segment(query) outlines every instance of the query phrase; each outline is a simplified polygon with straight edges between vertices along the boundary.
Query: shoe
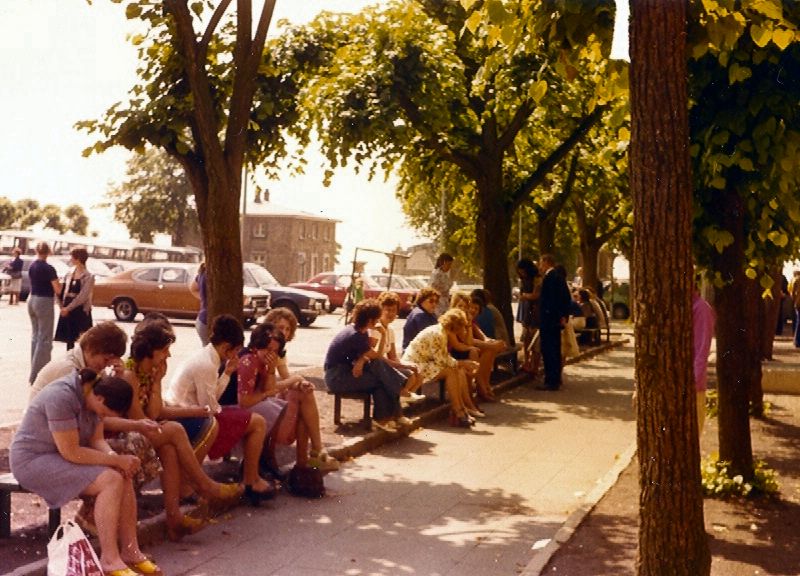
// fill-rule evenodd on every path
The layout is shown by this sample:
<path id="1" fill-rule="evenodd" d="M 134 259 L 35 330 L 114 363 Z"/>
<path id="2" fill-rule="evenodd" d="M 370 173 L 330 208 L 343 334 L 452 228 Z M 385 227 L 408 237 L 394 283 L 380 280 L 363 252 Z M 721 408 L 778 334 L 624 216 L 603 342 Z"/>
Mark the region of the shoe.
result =
<path id="1" fill-rule="evenodd" d="M 466 409 L 468 415 L 473 417 L 482 418 L 486 417 L 486 413 L 480 410 Z"/>
<path id="2" fill-rule="evenodd" d="M 495 403 L 498 401 L 494 394 L 490 392 L 488 393 L 479 390 L 477 393 L 477 397 L 480 401 L 490 403 Z"/>
<path id="3" fill-rule="evenodd" d="M 406 396 L 401 396 L 400 399 L 402 403 L 409 404 L 413 404 L 421 402 L 425 400 L 427 396 L 420 394 L 415 393 L 411 392 Z"/>
<path id="4" fill-rule="evenodd" d="M 139 574 L 151 576 L 162 576 L 163 573 L 159 567 L 155 563 L 148 559 L 143 560 L 143 561 L 130 565 L 130 568 L 134 570 Z"/>
<path id="5" fill-rule="evenodd" d="M 268 488 L 257 492 L 251 485 L 245 485 L 244 497 L 252 507 L 259 507 L 261 502 L 265 500 L 270 500 L 275 497 L 277 490 L 274 484 L 268 482 Z"/>
<path id="6" fill-rule="evenodd" d="M 308 462 L 308 467 L 319 469 L 322 472 L 333 472 L 339 470 L 340 464 L 336 459 L 323 450 L 318 452 L 312 450 Z"/>
<path id="7" fill-rule="evenodd" d="M 211 499 L 219 501 L 232 501 L 240 498 L 242 494 L 242 487 L 237 483 L 228 483 L 224 484 L 221 484 L 218 493 Z"/>
<path id="8" fill-rule="evenodd" d="M 181 519 L 180 523 L 175 526 L 167 526 L 167 536 L 170 541 L 175 542 L 179 541 L 185 536 L 195 534 L 204 528 L 209 522 L 189 516 L 185 515 Z M 150 574 L 147 572 L 143 572 L 141 573 Z M 134 566 L 135 569 L 139 569 Z"/>
<path id="9" fill-rule="evenodd" d="M 414 422 L 409 418 L 405 416 L 401 416 L 397 418 L 396 418 L 395 422 L 396 426 L 405 427 L 409 427 L 414 425 Z"/>
<path id="10" fill-rule="evenodd" d="M 373 428 L 376 428 L 385 432 L 392 433 L 397 431 L 396 425 L 395 425 L 394 421 L 387 421 L 383 423 L 373 419 Z"/>
<path id="11" fill-rule="evenodd" d="M 468 415 L 459 416 L 452 412 L 451 411 L 449 419 L 450 425 L 456 427 L 469 428 L 473 425 L 474 421 L 470 419 Z"/>

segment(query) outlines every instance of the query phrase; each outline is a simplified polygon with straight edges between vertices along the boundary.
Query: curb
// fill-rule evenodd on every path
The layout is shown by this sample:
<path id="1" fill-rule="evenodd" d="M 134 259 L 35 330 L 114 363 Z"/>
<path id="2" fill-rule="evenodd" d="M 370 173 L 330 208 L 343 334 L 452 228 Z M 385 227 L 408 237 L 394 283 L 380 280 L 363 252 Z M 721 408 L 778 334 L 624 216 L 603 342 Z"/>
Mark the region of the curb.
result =
<path id="1" fill-rule="evenodd" d="M 539 576 L 541 571 L 560 545 L 568 540 L 585 517 L 616 481 L 619 475 L 631 461 L 636 449 L 635 443 L 623 453 L 611 470 L 598 483 L 579 508 L 571 514 L 550 542 L 524 569 L 520 576 Z M 442 403 L 412 418 L 413 424 L 395 432 L 388 432 L 381 430 L 374 430 L 363 435 L 347 439 L 342 445 L 328 449 L 328 453 L 339 461 L 356 458 L 389 442 L 394 442 L 407 436 L 414 430 L 446 418 L 450 410 L 449 404 Z M 162 512 L 154 516 L 138 522 L 138 537 L 140 545 L 144 547 L 165 541 L 166 535 L 166 514 Z M 567 360 L 565 364 L 573 364 L 593 357 L 609 350 L 623 346 L 629 342 L 629 338 L 625 336 L 619 339 L 610 341 L 582 352 L 576 356 Z M 9 576 L 47 576 L 47 557 L 14 569 Z M 521 372 L 492 386 L 496 392 L 503 392 L 517 387 L 532 379 L 531 375 Z M 236 506 L 214 508 L 215 517 Z M 191 507 L 183 511 L 190 514 L 197 507 Z"/>

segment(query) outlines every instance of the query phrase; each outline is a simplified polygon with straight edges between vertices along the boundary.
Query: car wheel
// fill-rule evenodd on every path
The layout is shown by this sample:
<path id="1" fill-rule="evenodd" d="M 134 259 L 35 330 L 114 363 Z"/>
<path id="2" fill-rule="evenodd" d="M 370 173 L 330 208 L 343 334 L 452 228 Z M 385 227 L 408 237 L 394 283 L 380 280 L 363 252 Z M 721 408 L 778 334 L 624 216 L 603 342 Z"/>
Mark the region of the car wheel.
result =
<path id="1" fill-rule="evenodd" d="M 617 303 L 613 305 L 612 313 L 612 317 L 616 320 L 623 320 L 629 318 L 629 309 L 625 304 Z"/>
<path id="2" fill-rule="evenodd" d="M 138 310 L 134 302 L 128 298 L 122 298 L 114 302 L 113 307 L 114 314 L 118 320 L 125 322 L 132 322 L 138 312 Z"/>
<path id="3" fill-rule="evenodd" d="M 305 316 L 307 317 L 301 317 L 298 322 L 299 322 L 299 325 L 303 327 L 307 327 L 314 323 L 316 316 L 309 316 L 311 317 Z"/>

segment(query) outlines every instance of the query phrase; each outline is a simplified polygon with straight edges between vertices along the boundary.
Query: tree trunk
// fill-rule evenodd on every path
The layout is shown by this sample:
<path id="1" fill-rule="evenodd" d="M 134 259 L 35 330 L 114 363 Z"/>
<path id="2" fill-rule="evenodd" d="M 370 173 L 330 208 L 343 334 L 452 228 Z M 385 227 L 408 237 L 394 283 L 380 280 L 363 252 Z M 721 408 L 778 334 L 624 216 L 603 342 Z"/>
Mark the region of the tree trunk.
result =
<path id="1" fill-rule="evenodd" d="M 639 541 L 637 568 L 638 575 L 709 575 L 710 556 L 704 528 L 692 358 L 692 268 L 691 235 L 692 194 L 688 146 L 688 124 L 686 78 L 686 3 L 657 0 L 633 0 L 631 26 L 631 66 L 630 70 L 632 131 L 630 153 L 631 186 L 634 202 L 634 289 L 637 402 L 637 434 L 640 486 Z"/>
<path id="2" fill-rule="evenodd" d="M 215 180 L 209 183 L 203 166 L 182 161 L 194 190 L 207 268 L 208 313 L 209 328 L 214 317 L 227 312 L 242 321 L 243 287 L 239 218 L 240 180 L 225 173 L 215 173 Z"/>
<path id="3" fill-rule="evenodd" d="M 753 462 L 748 410 L 750 383 L 754 363 L 760 364 L 760 344 L 755 293 L 759 292 L 756 283 L 748 280 L 744 273 L 744 212 L 743 201 L 735 189 L 719 193 L 720 220 L 722 227 L 733 235 L 734 242 L 724 249 L 715 262 L 715 268 L 726 283 L 720 288 L 716 288 L 715 293 L 718 398 L 719 448 L 720 460 L 730 462 L 731 475 L 741 474 L 747 480 L 753 478 Z"/>
<path id="4" fill-rule="evenodd" d="M 556 244 L 555 240 L 557 227 L 558 212 L 547 211 L 541 210 L 537 207 L 536 212 L 538 217 L 536 226 L 537 234 L 537 238 L 539 254 L 555 254 L 556 250 Z"/>
<path id="5" fill-rule="evenodd" d="M 597 293 L 597 287 L 599 282 L 598 269 L 599 251 L 600 247 L 592 243 L 581 240 L 580 247 L 583 273 L 582 278 L 583 286 L 591 289 Z"/>

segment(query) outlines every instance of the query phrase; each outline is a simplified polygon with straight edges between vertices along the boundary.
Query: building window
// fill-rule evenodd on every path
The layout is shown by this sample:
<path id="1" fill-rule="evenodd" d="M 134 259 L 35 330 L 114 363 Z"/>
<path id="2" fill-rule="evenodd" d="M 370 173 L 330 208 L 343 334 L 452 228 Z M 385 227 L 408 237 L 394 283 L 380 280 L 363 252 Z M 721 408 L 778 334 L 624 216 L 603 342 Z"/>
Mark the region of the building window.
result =
<path id="1" fill-rule="evenodd" d="M 331 226 L 326 223 L 322 225 L 323 231 L 323 240 L 329 240 L 330 238 L 330 230 Z M 326 265 L 326 269 L 328 269 L 327 267 Z"/>
<path id="2" fill-rule="evenodd" d="M 306 235 L 305 222 L 301 222 L 300 224 L 299 233 L 299 237 L 300 239 L 304 239 Z"/>
<path id="3" fill-rule="evenodd" d="M 318 225 L 316 222 L 312 224 L 312 239 L 316 240 L 318 237 Z"/>
<path id="4" fill-rule="evenodd" d="M 319 271 L 318 266 L 318 256 L 315 252 L 311 256 L 311 271 L 310 275 L 312 276 L 316 275 Z"/>
<path id="5" fill-rule="evenodd" d="M 322 263 L 323 271 L 328 271 L 331 269 L 330 264 L 330 257 L 328 254 L 324 254 L 322 258 Z"/>
<path id="6" fill-rule="evenodd" d="M 262 252 L 251 252 L 251 259 L 253 263 L 266 267 L 266 253 Z"/>
<path id="7" fill-rule="evenodd" d="M 304 252 L 300 252 L 297 256 L 298 272 L 298 277 L 299 281 L 304 281 L 310 277 L 308 273 L 307 266 L 307 260 Z"/>
<path id="8" fill-rule="evenodd" d="M 253 237 L 261 238 L 265 238 L 267 235 L 267 224 L 264 222 L 258 222 L 253 225 L 252 232 Z"/>

